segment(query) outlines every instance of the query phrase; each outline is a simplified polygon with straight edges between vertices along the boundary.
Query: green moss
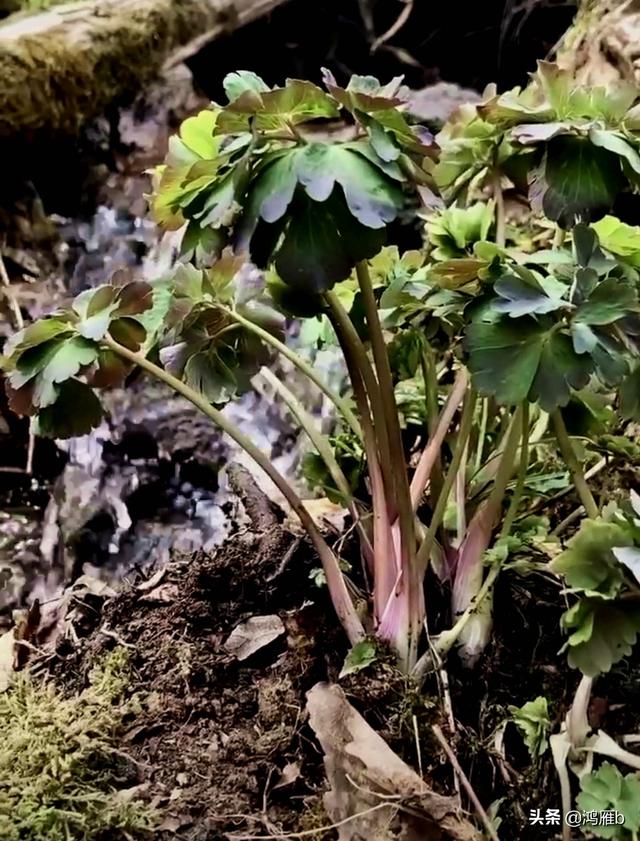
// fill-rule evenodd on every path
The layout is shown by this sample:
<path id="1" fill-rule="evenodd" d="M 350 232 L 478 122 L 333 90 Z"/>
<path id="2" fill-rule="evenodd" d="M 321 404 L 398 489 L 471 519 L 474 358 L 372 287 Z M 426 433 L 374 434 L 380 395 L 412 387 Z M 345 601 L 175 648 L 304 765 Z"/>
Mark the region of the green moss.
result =
<path id="1" fill-rule="evenodd" d="M 43 131 L 73 134 L 81 129 L 87 122 L 103 113 L 110 103 L 129 100 L 157 75 L 168 55 L 175 49 L 222 20 L 221 11 L 197 0 L 142 2 L 132 10 L 131 4 L 110 3 L 100 7 L 100 15 L 88 16 L 80 22 L 61 24 L 44 32 L 14 36 L 3 35 L 0 26 L 0 137 L 25 132 L 32 134 Z"/>
<path id="2" fill-rule="evenodd" d="M 36 11 L 43 10 L 62 3 L 67 2 L 67 0 L 20 0 L 19 4 L 21 9 L 31 11 Z"/>
<path id="3" fill-rule="evenodd" d="M 5 841 L 86 841 L 100 837 L 102 833 L 112 841 L 144 832 L 152 827 L 155 817 L 151 809 L 140 801 L 122 795 L 123 757 L 116 751 L 124 716 L 131 708 L 131 702 L 122 698 L 128 684 L 129 665 L 126 651 L 119 648 L 91 673 L 89 687 L 78 696 L 65 697 L 51 684 L 40 684 L 27 674 L 20 674 L 7 692 L 0 694 L 0 837 Z"/>

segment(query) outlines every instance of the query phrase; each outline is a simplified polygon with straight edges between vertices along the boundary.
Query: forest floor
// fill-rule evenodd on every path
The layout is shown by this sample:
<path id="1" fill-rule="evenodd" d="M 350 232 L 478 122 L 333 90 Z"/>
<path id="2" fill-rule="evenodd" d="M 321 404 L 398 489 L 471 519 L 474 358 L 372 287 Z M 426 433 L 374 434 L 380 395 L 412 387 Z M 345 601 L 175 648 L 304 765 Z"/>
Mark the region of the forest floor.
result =
<path id="1" fill-rule="evenodd" d="M 318 563 L 309 545 L 278 516 L 236 528 L 223 545 L 210 551 L 169 550 L 169 564 L 135 564 L 119 585 L 80 580 L 66 595 L 54 629 L 26 641 L 38 649 L 47 643 L 46 655 L 32 658 L 38 680 L 52 683 L 63 698 L 76 699 L 91 685 L 92 673 L 114 652 L 126 651 L 130 669 L 125 686 L 126 710 L 112 738 L 128 763 L 115 790 L 132 791 L 155 810 L 152 838 L 162 841 L 224 841 L 228 839 L 310 837 L 325 841 L 361 841 L 348 825 L 332 829 L 323 802 L 329 788 L 323 753 L 310 722 L 307 694 L 321 681 L 339 682 L 349 702 L 409 766 L 418 770 L 433 790 L 470 806 L 450 762 L 434 735 L 433 725 L 442 727 L 473 789 L 499 829 L 501 841 L 529 841 L 554 837 L 554 827 L 539 828 L 529 822 L 530 809 L 560 809 L 560 790 L 550 753 L 534 764 L 511 717 L 509 708 L 546 696 L 556 730 L 565 717 L 575 691 L 577 674 L 557 665 L 563 642 L 559 619 L 565 607 L 556 578 L 539 573 L 504 572 L 496 585 L 492 642 L 473 670 L 464 669 L 455 655 L 419 689 L 399 673 L 383 654 L 360 673 L 339 678 L 348 648 L 324 588 L 316 583 Z M 356 47 L 349 41 L 354 19 L 341 18 L 337 32 L 325 31 L 337 4 L 323 1 L 313 13 L 319 32 L 309 52 L 290 44 L 308 10 L 301 6 L 247 29 L 237 41 L 222 42 L 192 60 L 204 87 L 216 88 L 207 64 L 216 51 L 220 65 L 248 54 L 281 26 L 282 42 L 258 60 L 307 75 L 308 66 L 335 49 L 342 64 L 352 60 L 361 69 L 374 61 L 359 29 Z M 596 687 L 589 711 L 590 725 L 614 735 L 640 731 L 640 664 L 626 664 L 606 675 L 606 688 Z M 38 487 L 26 475 L 2 484 L 1 498 L 10 518 L 22 508 L 37 509 L 41 521 L 67 457 L 50 443 L 37 444 Z M 640 470 L 617 455 L 593 483 L 596 495 L 604 499 L 640 482 Z M 177 496 L 169 481 L 184 464 L 174 453 L 163 461 L 154 450 L 147 461 L 160 465 L 136 500 L 153 488 L 146 506 Z M 8 436 L 0 428 L 2 466 L 25 463 L 27 429 L 12 418 Z M 435 67 L 454 61 L 436 37 L 428 66 L 406 68 L 416 86 L 437 78 Z M 154 145 L 136 159 L 137 178 L 134 193 L 118 197 L 123 205 L 141 204 L 140 173 L 161 156 Z M 434 579 L 429 581 L 429 611 L 436 622 L 448 612 L 448 596 Z M 569 495 L 545 510 L 554 527 L 577 506 Z M 459 81 L 481 87 L 485 64 L 468 60 L 477 70 L 460 70 Z M 133 833 L 118 829 L 86 836 L 97 841 L 126 841 Z M 103 274 L 108 263 L 90 264 L 95 255 L 87 248 L 80 274 Z M 374 57 L 381 75 L 398 62 L 388 49 Z M 469 42 L 494 57 L 498 42 L 488 49 L 485 33 L 478 31 Z M 32 563 L 38 561 L 39 532 L 27 541 Z M 418 27 L 408 37 L 410 49 L 422 56 Z M 134 428 L 135 447 L 149 445 L 150 435 Z M 62 175 L 50 174 L 61 202 L 65 196 Z M 398 809 L 391 806 L 381 811 L 390 827 Z M 205 468 L 207 482 L 217 483 L 217 465 Z M 446 28 L 455 10 L 437 12 Z M 173 533 L 188 527 L 185 517 L 172 523 Z M 162 117 L 162 139 L 165 143 L 171 120 Z M 517 39 L 504 46 L 513 62 Z M 91 527 L 97 545 L 101 538 L 95 519 Z M 534 38 L 527 48 L 544 53 Z M 119 160 L 118 189 L 126 162 Z M 175 427 L 163 430 L 165 437 L 177 436 Z M 435 828 L 427 841 L 443 837 Z M 43 155 L 37 166 L 51 168 Z M 82 239 L 75 230 L 67 243 Z M 366 841 L 384 841 L 370 832 Z M 78 279 L 68 271 L 68 287 Z"/>
<path id="2" fill-rule="evenodd" d="M 128 714 L 119 743 L 136 767 L 136 783 L 159 811 L 155 839 L 201 841 L 264 837 L 280 838 L 316 830 L 310 838 L 337 839 L 324 810 L 323 797 L 327 790 L 322 754 L 308 719 L 307 694 L 319 681 L 337 681 L 348 649 L 324 590 L 314 583 L 315 558 L 308 544 L 273 519 L 233 536 L 214 554 L 198 553 L 175 558 L 169 566 L 126 581 L 118 594 L 105 600 L 81 593 L 74 599 L 73 619 L 58 639 L 55 656 L 47 658 L 46 671 L 64 695 L 77 695 L 87 687 L 92 670 L 112 651 L 125 647 L 132 667 L 126 694 L 136 700 L 136 714 Z M 491 644 L 473 671 L 463 668 L 455 656 L 419 690 L 382 657 L 361 672 L 339 679 L 347 698 L 398 755 L 421 772 L 434 791 L 456 795 L 454 770 L 434 738 L 433 724 L 442 726 L 481 803 L 494 805 L 503 841 L 532 841 L 541 837 L 540 828 L 529 823 L 529 811 L 560 808 L 560 791 L 550 755 L 533 764 L 508 711 L 542 694 L 553 711 L 552 726 L 560 726 L 575 692 L 575 676 L 557 664 L 563 642 L 559 622 L 563 607 L 556 582 L 543 574 L 520 575 L 508 572 L 501 576 L 495 594 L 495 625 Z M 615 735 L 640 729 L 640 667 L 628 666 L 611 672 L 603 696 L 596 689 L 589 710 L 590 725 Z M 638 469 L 614 469 L 604 482 L 638 482 Z M 443 595 L 432 583 L 431 604 L 435 612 Z"/>
<path id="3" fill-rule="evenodd" d="M 130 587 L 108 602 L 78 647 L 52 664 L 56 682 L 70 692 L 82 689 L 92 668 L 115 647 L 124 646 L 129 651 L 132 673 L 128 691 L 138 699 L 140 712 L 127 723 L 122 742 L 141 771 L 139 782 L 147 784 L 162 815 L 156 839 L 225 839 L 229 833 L 269 834 L 274 825 L 281 832 L 309 829 L 326 820 L 320 803 L 323 786 L 322 758 L 310 732 L 304 711 L 306 690 L 328 676 L 323 654 L 328 636 L 338 637 L 326 604 L 313 593 L 311 553 L 301 544 L 282 573 L 277 569 L 295 537 L 277 529 L 271 535 L 271 549 L 260 549 L 261 540 L 250 534 L 235 538 L 212 557 L 202 553 L 177 560 L 150 581 Z M 255 641 L 257 650 L 240 661 L 231 651 L 228 640 L 233 629 L 256 617 L 271 617 L 275 626 L 275 640 L 261 632 Z"/>

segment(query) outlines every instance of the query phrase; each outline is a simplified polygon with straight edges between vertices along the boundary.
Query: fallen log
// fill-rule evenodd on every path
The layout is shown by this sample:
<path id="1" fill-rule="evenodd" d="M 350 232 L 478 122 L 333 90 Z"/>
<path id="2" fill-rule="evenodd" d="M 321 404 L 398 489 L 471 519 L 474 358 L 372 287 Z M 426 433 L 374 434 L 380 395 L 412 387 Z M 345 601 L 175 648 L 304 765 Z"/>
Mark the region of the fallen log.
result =
<path id="1" fill-rule="evenodd" d="M 73 134 L 111 105 L 131 98 L 158 73 L 164 63 L 178 53 L 183 56 L 189 53 L 189 45 L 224 35 L 266 14 L 287 0 L 85 0 L 54 7 L 46 12 L 28 16 L 12 16 L 0 25 L 0 138 L 25 134 L 30 137 L 45 132 Z"/>
<path id="2" fill-rule="evenodd" d="M 638 85 L 640 81 L 640 0 L 581 0 L 576 16 L 571 26 L 562 38 L 556 48 L 556 59 L 560 66 L 570 71 L 580 83 L 590 85 L 607 85 L 622 80 Z"/>

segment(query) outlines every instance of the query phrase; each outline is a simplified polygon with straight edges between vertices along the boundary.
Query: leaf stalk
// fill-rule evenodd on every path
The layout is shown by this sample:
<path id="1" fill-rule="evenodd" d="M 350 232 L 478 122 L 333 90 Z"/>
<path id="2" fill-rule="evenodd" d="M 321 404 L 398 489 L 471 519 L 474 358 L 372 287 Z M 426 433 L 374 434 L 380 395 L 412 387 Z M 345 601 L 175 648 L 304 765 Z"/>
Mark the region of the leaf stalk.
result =
<path id="1" fill-rule="evenodd" d="M 551 415 L 554 426 L 555 434 L 561 454 L 567 465 L 571 474 L 574 486 L 589 518 L 594 519 L 599 516 L 599 508 L 587 483 L 584 472 L 570 438 L 560 410 L 556 409 Z"/>
<path id="2" fill-rule="evenodd" d="M 184 397 L 234 440 L 270 478 L 295 512 L 319 555 L 325 574 L 330 595 L 337 614 L 351 643 L 355 644 L 365 637 L 364 629 L 348 591 L 336 556 L 325 540 L 315 522 L 299 496 L 266 455 L 220 411 L 213 406 L 199 393 L 141 354 L 133 351 L 120 344 L 107 334 L 102 340 L 104 345 L 123 358 L 137 365 Z"/>
<path id="3" fill-rule="evenodd" d="M 324 393 L 327 398 L 335 405 L 357 437 L 362 441 L 362 431 L 359 421 L 346 400 L 331 389 L 316 372 L 314 368 L 298 354 L 270 333 L 231 308 L 221 306 L 220 308 L 224 313 L 265 342 L 270 345 L 288 360 Z"/>

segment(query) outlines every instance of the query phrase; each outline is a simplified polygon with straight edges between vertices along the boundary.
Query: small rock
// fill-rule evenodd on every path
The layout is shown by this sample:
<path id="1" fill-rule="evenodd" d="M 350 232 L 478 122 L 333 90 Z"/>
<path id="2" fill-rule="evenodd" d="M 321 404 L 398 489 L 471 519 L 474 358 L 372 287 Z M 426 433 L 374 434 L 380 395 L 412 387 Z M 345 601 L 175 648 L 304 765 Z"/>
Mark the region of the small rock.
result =
<path id="1" fill-rule="evenodd" d="M 408 110 L 411 115 L 420 121 L 428 124 L 440 126 L 446 122 L 460 105 L 468 103 L 476 103 L 480 101 L 481 97 L 477 91 L 462 87 L 454 83 L 444 82 L 440 82 L 412 92 L 408 101 Z"/>

